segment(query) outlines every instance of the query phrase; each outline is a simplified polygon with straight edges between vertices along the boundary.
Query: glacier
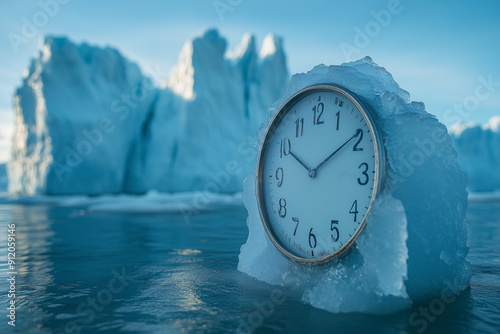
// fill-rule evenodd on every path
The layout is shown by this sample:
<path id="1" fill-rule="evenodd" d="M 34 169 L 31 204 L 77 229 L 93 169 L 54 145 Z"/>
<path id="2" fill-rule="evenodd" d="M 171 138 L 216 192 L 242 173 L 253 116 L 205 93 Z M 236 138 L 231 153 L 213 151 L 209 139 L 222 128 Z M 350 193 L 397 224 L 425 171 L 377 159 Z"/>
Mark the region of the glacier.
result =
<path id="1" fill-rule="evenodd" d="M 312 84 L 329 83 L 341 85 L 354 92 L 377 113 L 387 154 L 387 174 L 381 194 L 375 200 L 363 231 L 348 255 L 322 266 L 300 264 L 286 258 L 276 249 L 266 236 L 258 211 L 255 187 L 255 169 L 245 181 L 243 199 L 249 214 L 247 221 L 249 232 L 248 240 L 241 248 L 238 267 L 240 271 L 267 283 L 284 287 L 303 301 L 315 307 L 332 312 L 362 312 L 383 314 L 395 312 L 415 304 L 427 302 L 436 298 L 444 300 L 468 287 L 471 275 L 470 264 L 465 260 L 468 253 L 466 211 L 467 207 L 466 176 L 457 163 L 456 154 L 446 128 L 432 115 L 426 112 L 423 103 L 411 101 L 409 93 L 400 88 L 390 73 L 367 57 L 360 60 L 338 66 L 319 65 L 309 72 L 293 75 L 284 96 L 278 99 L 260 130 L 256 146 L 260 145 L 269 122 L 279 106 L 297 91 Z"/>
<path id="2" fill-rule="evenodd" d="M 492 192 L 500 190 L 500 176 L 499 172 L 500 164 L 500 116 L 494 116 L 486 123 L 481 125 L 473 123 L 457 123 L 450 126 L 449 131 L 451 138 L 456 149 L 460 166 L 467 172 L 468 178 L 468 189 L 473 192 Z"/>
<path id="3" fill-rule="evenodd" d="M 242 190 L 242 183 L 256 157 L 252 149 L 256 131 L 266 116 L 268 107 L 283 93 L 289 78 L 282 39 L 269 34 L 263 41 L 262 48 L 258 51 L 255 38 L 247 33 L 235 50 L 227 52 L 227 42 L 216 30 L 211 29 L 185 43 L 178 62 L 165 84 L 157 84 L 140 70 L 138 65 L 126 59 L 115 48 L 91 46 L 85 43 L 76 44 L 63 37 L 46 37 L 38 55 L 34 58 L 14 97 L 15 123 L 12 158 L 8 166 L 10 192 L 23 195 L 44 194 L 48 195 L 126 193 L 134 194 L 145 193 L 152 190 L 164 192 L 203 191 L 221 193 L 234 193 Z"/>

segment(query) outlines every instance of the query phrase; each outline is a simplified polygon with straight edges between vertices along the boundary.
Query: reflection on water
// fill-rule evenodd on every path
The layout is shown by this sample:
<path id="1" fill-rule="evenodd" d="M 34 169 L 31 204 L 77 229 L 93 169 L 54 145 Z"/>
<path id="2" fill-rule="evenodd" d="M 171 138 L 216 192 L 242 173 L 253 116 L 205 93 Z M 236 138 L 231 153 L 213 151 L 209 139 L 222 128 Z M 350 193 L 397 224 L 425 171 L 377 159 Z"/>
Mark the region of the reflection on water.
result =
<path id="1" fill-rule="evenodd" d="M 121 332 L 138 333 L 200 333 L 269 332 L 292 333 L 306 332 L 355 333 L 377 332 L 386 333 L 416 333 L 420 326 L 412 326 L 409 321 L 411 315 L 425 305 L 387 316 L 359 314 L 331 314 L 304 304 L 288 291 L 259 282 L 237 271 L 239 248 L 247 238 L 246 211 L 242 206 L 192 216 L 189 225 L 181 215 L 120 215 L 92 214 L 81 208 L 68 208 L 44 205 L 0 205 L 0 228 L 6 232 L 8 223 L 16 223 L 17 287 L 17 314 L 15 331 L 19 333 L 82 333 L 99 331 L 105 333 Z M 471 288 L 463 293 L 438 316 L 427 324 L 426 333 L 454 332 L 461 333 L 498 331 L 500 320 L 498 306 L 500 302 L 500 202 L 471 203 L 469 211 L 470 227 L 469 231 L 470 259 L 474 272 Z M 6 271 L 6 233 L 2 231 L 0 243 L 1 260 L 0 267 L 1 281 L 5 282 Z M 271 295 L 276 292 L 283 294 L 283 303 L 270 303 Z M 0 324 L 0 332 L 8 328 L 4 319 Z M 8 304 L 2 299 L 2 310 Z"/>

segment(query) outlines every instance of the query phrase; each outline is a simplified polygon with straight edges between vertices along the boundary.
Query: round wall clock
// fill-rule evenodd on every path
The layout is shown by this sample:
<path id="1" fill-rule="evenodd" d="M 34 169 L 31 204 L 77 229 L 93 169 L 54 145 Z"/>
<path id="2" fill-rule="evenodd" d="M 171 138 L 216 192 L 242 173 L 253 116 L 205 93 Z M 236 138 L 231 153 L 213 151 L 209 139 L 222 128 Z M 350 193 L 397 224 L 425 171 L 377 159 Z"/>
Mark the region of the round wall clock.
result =
<path id="1" fill-rule="evenodd" d="M 300 262 L 320 264 L 341 254 L 352 245 L 363 229 L 372 203 L 381 189 L 385 172 L 385 153 L 375 116 L 356 95 L 344 88 L 334 85 L 322 84 L 307 87 L 298 92 L 286 101 L 279 109 L 270 124 L 264 137 L 259 154 L 256 178 L 256 189 L 260 216 L 268 236 L 277 249 L 289 258 Z"/>

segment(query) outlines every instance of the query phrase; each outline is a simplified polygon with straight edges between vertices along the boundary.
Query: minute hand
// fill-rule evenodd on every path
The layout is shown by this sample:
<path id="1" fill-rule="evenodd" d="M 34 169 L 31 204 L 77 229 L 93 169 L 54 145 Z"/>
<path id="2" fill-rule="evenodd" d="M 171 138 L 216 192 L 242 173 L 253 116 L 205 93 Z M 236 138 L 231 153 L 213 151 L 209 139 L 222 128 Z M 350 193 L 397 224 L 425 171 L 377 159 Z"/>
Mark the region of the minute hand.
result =
<path id="1" fill-rule="evenodd" d="M 356 130 L 355 134 L 347 140 L 339 147 L 332 153 L 326 158 L 317 166 L 313 169 L 312 170 L 314 174 L 330 159 L 337 153 L 353 139 L 359 135 L 360 131 L 359 129 L 357 130 Z"/>

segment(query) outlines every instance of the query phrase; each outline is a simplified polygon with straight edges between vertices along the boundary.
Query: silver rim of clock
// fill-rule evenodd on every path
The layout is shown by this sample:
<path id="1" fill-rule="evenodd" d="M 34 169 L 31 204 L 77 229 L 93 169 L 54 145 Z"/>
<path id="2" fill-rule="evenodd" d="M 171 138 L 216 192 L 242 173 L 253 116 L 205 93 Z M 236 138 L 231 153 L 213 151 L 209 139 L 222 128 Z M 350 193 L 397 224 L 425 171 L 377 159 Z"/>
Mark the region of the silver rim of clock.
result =
<path id="1" fill-rule="evenodd" d="M 338 257 L 350 248 L 354 243 L 356 239 L 365 227 L 367 218 L 371 210 L 372 204 L 382 189 L 386 171 L 386 165 L 385 150 L 382 144 L 382 139 L 376 119 L 376 115 L 355 94 L 343 87 L 333 84 L 320 84 L 306 87 L 293 95 L 282 105 L 271 121 L 266 132 L 259 152 L 256 179 L 256 193 L 260 217 L 267 235 L 277 249 L 288 258 L 300 263 L 309 264 L 323 264 L 333 259 Z M 268 144 L 268 139 L 274 132 L 282 120 L 293 107 L 297 103 L 303 98 L 317 92 L 329 92 L 338 93 L 349 99 L 358 109 L 364 118 L 369 128 L 374 147 L 375 159 L 375 175 L 374 184 L 371 201 L 361 225 L 347 243 L 333 253 L 320 258 L 303 258 L 292 253 L 274 237 L 274 233 L 269 221 L 266 206 L 264 202 L 263 170 L 264 166 L 264 157 Z"/>

